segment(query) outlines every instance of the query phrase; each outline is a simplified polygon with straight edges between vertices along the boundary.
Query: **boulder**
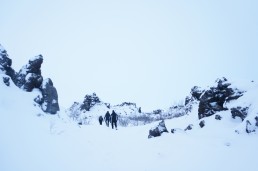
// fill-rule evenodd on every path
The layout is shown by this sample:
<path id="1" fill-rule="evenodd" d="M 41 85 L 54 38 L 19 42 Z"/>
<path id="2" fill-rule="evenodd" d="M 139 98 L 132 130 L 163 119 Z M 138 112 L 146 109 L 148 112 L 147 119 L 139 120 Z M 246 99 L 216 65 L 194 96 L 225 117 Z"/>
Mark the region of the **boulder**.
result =
<path id="1" fill-rule="evenodd" d="M 184 131 L 191 130 L 192 130 L 193 126 L 193 124 L 189 124 L 184 130 Z"/>
<path id="2" fill-rule="evenodd" d="M 255 131 L 252 129 L 252 125 L 250 121 L 248 120 L 246 120 L 246 133 L 250 133 Z"/>
<path id="3" fill-rule="evenodd" d="M 239 106 L 235 108 L 231 108 L 232 119 L 233 117 L 235 120 L 235 117 L 240 117 L 242 120 L 243 121 L 246 117 L 248 113 L 248 109 L 250 109 L 248 107 L 244 107 L 244 108 Z"/>
<path id="4" fill-rule="evenodd" d="M 53 83 L 51 79 L 49 78 L 44 80 L 40 88 L 40 89 L 42 93 L 42 100 L 38 100 L 42 103 L 41 106 L 41 107 L 43 111 L 51 114 L 56 114 L 58 110 L 59 112 L 58 96 L 56 88 L 53 85 Z"/>
<path id="5" fill-rule="evenodd" d="M 219 115 L 215 115 L 215 119 L 217 120 L 221 120 L 223 118 Z"/>
<path id="6" fill-rule="evenodd" d="M 41 84 L 42 84 L 43 78 L 41 74 L 41 64 L 43 63 L 43 59 L 42 55 L 39 55 L 35 57 L 31 59 L 30 59 L 28 64 L 22 67 L 22 69 L 17 73 L 15 81 L 14 81 L 17 86 L 29 92 L 33 90 L 33 88 L 40 88 Z"/>
<path id="7" fill-rule="evenodd" d="M 216 87 L 212 87 L 208 90 L 206 90 L 200 98 L 199 108 L 198 109 L 198 113 L 199 119 L 210 116 L 214 114 L 219 111 L 228 110 L 228 109 L 223 106 L 225 102 L 229 102 L 231 100 L 237 99 L 242 96 L 244 92 L 237 89 L 228 88 L 231 84 L 227 82 L 227 79 L 223 77 L 222 79 L 216 79 L 217 85 Z"/>
<path id="8" fill-rule="evenodd" d="M 258 116 L 255 117 L 256 123 L 255 125 L 258 127 Z"/>
<path id="9" fill-rule="evenodd" d="M 150 130 L 149 129 L 149 133 L 148 138 L 157 137 L 158 136 L 162 136 L 160 135 L 164 132 L 168 132 L 167 128 L 166 128 L 164 120 L 163 120 L 158 124 L 159 125 L 155 127 Z"/>
<path id="10" fill-rule="evenodd" d="M 199 125 L 202 129 L 205 125 L 205 121 L 203 119 L 199 124 Z"/>
<path id="11" fill-rule="evenodd" d="M 6 76 L 1 77 L 3 78 L 3 81 L 6 86 L 10 86 L 10 77 Z"/>

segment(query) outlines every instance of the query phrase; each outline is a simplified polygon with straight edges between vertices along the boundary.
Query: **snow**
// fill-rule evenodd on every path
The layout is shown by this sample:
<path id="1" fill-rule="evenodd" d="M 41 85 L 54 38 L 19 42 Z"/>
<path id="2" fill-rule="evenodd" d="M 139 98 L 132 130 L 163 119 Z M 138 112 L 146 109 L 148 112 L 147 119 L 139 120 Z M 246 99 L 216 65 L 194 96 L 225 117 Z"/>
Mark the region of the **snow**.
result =
<path id="1" fill-rule="evenodd" d="M 53 99 L 52 101 L 52 105 L 53 104 L 57 103 L 57 100 Z"/>
<path id="2" fill-rule="evenodd" d="M 30 58 L 29 62 L 30 61 L 34 61 L 39 59 L 43 59 L 42 55 L 40 55 Z"/>
<path id="3" fill-rule="evenodd" d="M 27 67 L 27 65 L 23 66 L 19 72 L 21 74 L 26 75 L 28 70 Z"/>
<path id="4" fill-rule="evenodd" d="M 238 134 L 233 131 L 241 125 L 241 120 L 231 118 L 228 111 L 219 112 L 223 119 L 219 121 L 214 119 L 214 115 L 205 119 L 205 128 L 200 128 L 198 124 L 200 121 L 197 114 L 198 104 L 194 105 L 191 113 L 182 117 L 164 121 L 168 130 L 175 128 L 185 129 L 190 124 L 194 125 L 192 130 L 175 132 L 175 134 L 169 133 L 164 133 L 159 137 L 148 139 L 148 131 L 159 123 L 157 122 L 142 126 L 132 127 L 118 127 L 118 130 L 113 130 L 104 125 L 100 126 L 97 121 L 97 117 L 92 119 L 97 122 L 94 122 L 90 125 L 78 125 L 69 118 L 63 109 L 56 115 L 51 115 L 45 114 L 33 100 L 33 99 L 39 95 L 39 90 L 35 89 L 31 92 L 26 92 L 19 89 L 11 82 L 10 88 L 2 83 L 0 74 L 0 171 L 83 171 L 87 170 L 92 171 L 97 171 L 101 170 L 110 171 L 155 171 L 159 170 L 166 171 L 187 171 L 191 170 L 202 171 L 230 171 L 228 170 L 240 171 L 244 170 L 253 171 L 257 171 L 257 147 L 258 137 L 256 133 L 247 134 L 243 132 Z M 255 93 L 258 89 L 254 83 L 248 90 L 246 94 L 237 101 L 227 104 L 234 106 L 244 103 L 251 104 L 249 117 L 253 117 L 257 112 L 258 103 Z M 95 111 L 96 115 L 104 114 L 105 107 L 94 106 L 92 110 Z"/>
<path id="5" fill-rule="evenodd" d="M 0 44 L 0 53 L 3 53 L 5 51 L 4 47 Z"/>
<path id="6" fill-rule="evenodd" d="M 49 83 L 50 79 L 48 78 L 46 79 L 44 79 L 42 83 L 42 89 L 46 89 L 46 85 Z"/>
<path id="7" fill-rule="evenodd" d="M 31 77 L 33 77 L 34 74 L 32 73 L 28 73 L 25 78 L 26 82 L 28 82 Z"/>

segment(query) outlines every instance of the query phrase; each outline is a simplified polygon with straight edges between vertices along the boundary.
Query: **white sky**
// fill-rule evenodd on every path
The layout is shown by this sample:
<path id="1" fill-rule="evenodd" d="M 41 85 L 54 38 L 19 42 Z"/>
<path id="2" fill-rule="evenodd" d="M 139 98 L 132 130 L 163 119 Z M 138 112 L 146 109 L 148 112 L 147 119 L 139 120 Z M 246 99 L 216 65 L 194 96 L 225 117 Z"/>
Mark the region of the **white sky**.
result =
<path id="1" fill-rule="evenodd" d="M 104 0 L 75 0 L 67 1 L 57 0 L 53 1 L 49 0 L 36 1 L 32 0 L 0 0 L 0 42 L 6 49 L 13 62 L 13 66 L 17 71 L 32 57 L 39 54 L 44 55 L 44 62 L 42 68 L 42 73 L 45 78 L 50 77 L 58 90 L 60 106 L 68 107 L 75 101 L 82 101 L 85 94 L 95 92 L 104 102 L 109 102 L 113 105 L 126 101 L 136 102 L 145 111 L 168 107 L 182 99 L 190 92 L 190 88 L 196 85 L 205 86 L 213 83 L 216 78 L 223 76 L 234 79 L 241 79 L 258 80 L 257 70 L 258 58 L 258 0 L 198 0 L 194 1 L 182 0 L 112 0 L 108 1 Z"/>

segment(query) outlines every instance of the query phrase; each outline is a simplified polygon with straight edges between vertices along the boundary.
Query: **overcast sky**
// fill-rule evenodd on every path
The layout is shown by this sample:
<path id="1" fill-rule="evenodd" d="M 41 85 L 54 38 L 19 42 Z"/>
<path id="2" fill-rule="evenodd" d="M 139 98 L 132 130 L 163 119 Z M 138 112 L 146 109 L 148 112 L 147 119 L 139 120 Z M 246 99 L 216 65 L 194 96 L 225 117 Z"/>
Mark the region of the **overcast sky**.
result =
<path id="1" fill-rule="evenodd" d="M 143 111 L 148 111 L 159 108 L 166 108 L 183 99 L 189 94 L 191 87 L 198 85 L 204 87 L 213 83 L 216 78 L 224 76 L 233 79 L 258 80 L 258 0 L 252 0 L 145 0 L 65 0 L 44 0 L 40 1 L 30 0 L 0 0 L 0 42 L 6 49 L 13 62 L 13 66 L 17 71 L 32 57 L 39 54 L 43 54 L 44 60 L 42 71 L 44 78 L 51 77 L 58 91 L 60 106 L 69 107 L 75 101 L 82 101 L 86 93 L 96 92 L 102 101 L 109 102 L 113 105 L 126 101 L 134 102 L 141 106 Z"/>

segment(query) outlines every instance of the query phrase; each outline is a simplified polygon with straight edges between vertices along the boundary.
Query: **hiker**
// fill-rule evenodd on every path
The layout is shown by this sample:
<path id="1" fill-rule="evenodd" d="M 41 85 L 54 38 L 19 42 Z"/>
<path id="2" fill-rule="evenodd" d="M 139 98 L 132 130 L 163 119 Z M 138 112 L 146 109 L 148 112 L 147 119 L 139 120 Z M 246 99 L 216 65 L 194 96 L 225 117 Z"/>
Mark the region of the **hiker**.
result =
<path id="1" fill-rule="evenodd" d="M 102 125 L 103 119 L 103 117 L 101 116 L 99 116 L 99 121 L 100 125 Z"/>
<path id="2" fill-rule="evenodd" d="M 105 115 L 104 119 L 106 123 L 107 127 L 109 127 L 110 118 L 110 114 L 108 110 Z"/>
<path id="3" fill-rule="evenodd" d="M 118 116 L 115 112 L 113 109 L 111 116 L 111 120 L 112 130 L 114 127 L 114 125 L 117 130 L 117 124 Z"/>

